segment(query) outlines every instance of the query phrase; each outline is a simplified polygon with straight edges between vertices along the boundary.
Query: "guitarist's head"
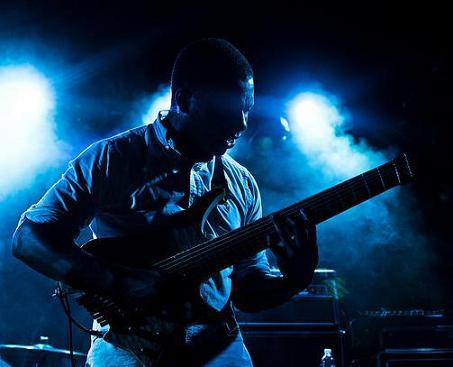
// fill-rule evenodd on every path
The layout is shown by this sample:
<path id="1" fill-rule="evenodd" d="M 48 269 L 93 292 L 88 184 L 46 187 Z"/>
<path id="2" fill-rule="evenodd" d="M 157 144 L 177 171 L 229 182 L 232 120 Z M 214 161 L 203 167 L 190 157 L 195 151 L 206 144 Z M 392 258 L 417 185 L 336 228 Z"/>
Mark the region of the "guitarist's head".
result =
<path id="1" fill-rule="evenodd" d="M 172 100 L 170 112 L 168 116 L 171 125 L 175 131 L 173 138 L 180 151 L 189 158 L 201 161 L 206 161 L 211 159 L 213 155 L 221 155 L 234 145 L 236 140 L 247 127 L 248 114 L 254 103 L 253 71 L 249 63 L 242 53 L 230 43 L 222 39 L 215 39 L 211 38 L 197 41 L 188 45 L 179 52 L 173 67 L 171 83 Z"/>

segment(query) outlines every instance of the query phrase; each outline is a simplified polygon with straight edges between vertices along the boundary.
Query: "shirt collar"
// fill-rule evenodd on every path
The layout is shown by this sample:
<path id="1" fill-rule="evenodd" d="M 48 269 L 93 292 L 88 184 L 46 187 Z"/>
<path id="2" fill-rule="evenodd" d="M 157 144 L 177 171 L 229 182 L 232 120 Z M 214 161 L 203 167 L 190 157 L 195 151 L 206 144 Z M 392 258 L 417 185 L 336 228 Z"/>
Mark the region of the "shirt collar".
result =
<path id="1" fill-rule="evenodd" d="M 164 149 L 165 155 L 169 155 L 172 159 L 177 161 L 183 164 L 188 164 L 189 160 L 182 155 L 176 148 L 173 140 L 168 133 L 168 129 L 164 125 L 162 121 L 168 114 L 169 110 L 164 110 L 159 112 L 156 119 L 151 125 L 158 143 Z M 200 170 L 204 168 L 213 163 L 213 158 L 208 162 L 196 162 L 192 165 L 195 170 Z"/>
<path id="2" fill-rule="evenodd" d="M 169 137 L 168 132 L 164 125 L 162 121 L 167 115 L 169 111 L 159 111 L 158 115 L 156 119 L 152 124 L 155 132 L 156 137 L 159 143 L 163 146 L 165 150 L 171 151 L 175 153 L 182 158 L 185 159 L 179 151 L 175 147 L 174 141 Z"/>

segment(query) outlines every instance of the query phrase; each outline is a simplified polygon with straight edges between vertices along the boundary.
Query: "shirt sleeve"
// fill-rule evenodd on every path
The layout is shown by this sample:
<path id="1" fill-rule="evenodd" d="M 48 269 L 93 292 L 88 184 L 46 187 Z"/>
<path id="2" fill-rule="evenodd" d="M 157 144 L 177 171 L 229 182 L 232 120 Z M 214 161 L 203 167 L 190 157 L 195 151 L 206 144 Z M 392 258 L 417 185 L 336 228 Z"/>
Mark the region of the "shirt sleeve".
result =
<path id="1" fill-rule="evenodd" d="M 105 199 L 106 190 L 108 186 L 106 180 L 109 167 L 109 148 L 108 143 L 104 141 L 100 141 L 90 146 L 85 150 L 76 158 L 69 162 L 67 169 L 60 179 L 50 188 L 38 202 L 30 207 L 22 216 L 21 222 L 25 217 L 36 223 L 54 223 L 68 230 L 73 238 L 77 236 L 82 228 L 88 225 L 93 218 L 97 210 Z"/>

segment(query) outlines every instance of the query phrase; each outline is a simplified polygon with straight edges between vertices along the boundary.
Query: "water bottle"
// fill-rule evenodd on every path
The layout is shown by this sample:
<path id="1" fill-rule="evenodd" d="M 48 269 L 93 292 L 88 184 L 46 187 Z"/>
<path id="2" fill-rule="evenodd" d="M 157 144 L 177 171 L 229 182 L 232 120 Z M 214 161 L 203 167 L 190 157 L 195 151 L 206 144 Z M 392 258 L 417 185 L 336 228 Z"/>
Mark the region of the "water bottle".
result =
<path id="1" fill-rule="evenodd" d="M 332 351 L 333 350 L 325 348 L 327 349 L 324 349 L 324 354 L 322 358 L 321 357 L 320 367 L 336 367 L 334 359 L 332 355 Z"/>

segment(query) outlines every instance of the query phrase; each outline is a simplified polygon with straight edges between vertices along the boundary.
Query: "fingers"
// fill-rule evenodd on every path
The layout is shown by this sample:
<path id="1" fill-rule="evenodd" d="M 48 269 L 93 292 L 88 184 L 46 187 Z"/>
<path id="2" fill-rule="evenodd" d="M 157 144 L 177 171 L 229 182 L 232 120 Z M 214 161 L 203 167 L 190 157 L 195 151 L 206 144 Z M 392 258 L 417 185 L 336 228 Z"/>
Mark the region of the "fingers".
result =
<path id="1" fill-rule="evenodd" d="M 274 228 L 277 234 L 277 237 L 269 236 L 268 240 L 269 242 L 269 246 L 274 253 L 279 256 L 286 257 L 288 256 L 287 252 L 287 248 L 282 241 L 286 242 L 289 238 L 287 233 L 284 227 L 284 224 L 281 219 L 274 215 L 271 215 L 272 223 L 273 221 Z"/>
<path id="2" fill-rule="evenodd" d="M 298 249 L 304 252 L 306 259 L 310 261 L 310 266 L 314 269 L 318 266 L 319 258 L 317 242 L 317 236 L 316 225 L 308 219 L 302 211 L 300 218 L 295 220 L 300 222 L 299 223 L 300 228 L 304 227 L 305 237 L 299 237 L 299 242 L 297 243 Z"/>
<path id="3" fill-rule="evenodd" d="M 292 240 L 289 244 L 297 248 L 297 249 L 301 249 L 305 244 L 306 239 L 308 236 L 307 223 L 305 219 L 301 217 L 296 217 L 292 218 L 287 218 L 287 223 L 289 230 L 292 234 Z"/>
<path id="4" fill-rule="evenodd" d="M 289 218 L 280 217 L 272 214 L 271 218 L 272 220 L 276 231 L 282 241 L 288 243 L 294 240 L 294 235 L 288 229 L 288 227 L 289 223 L 287 222 Z"/>
<path id="5" fill-rule="evenodd" d="M 271 218 L 273 222 L 275 230 L 281 240 L 281 243 L 271 243 L 271 249 L 279 254 L 279 255 L 292 256 L 293 253 L 306 248 L 312 249 L 316 247 L 316 226 L 309 221 L 305 213 L 301 210 L 297 215 L 290 217 L 286 217 L 274 215 Z"/>

